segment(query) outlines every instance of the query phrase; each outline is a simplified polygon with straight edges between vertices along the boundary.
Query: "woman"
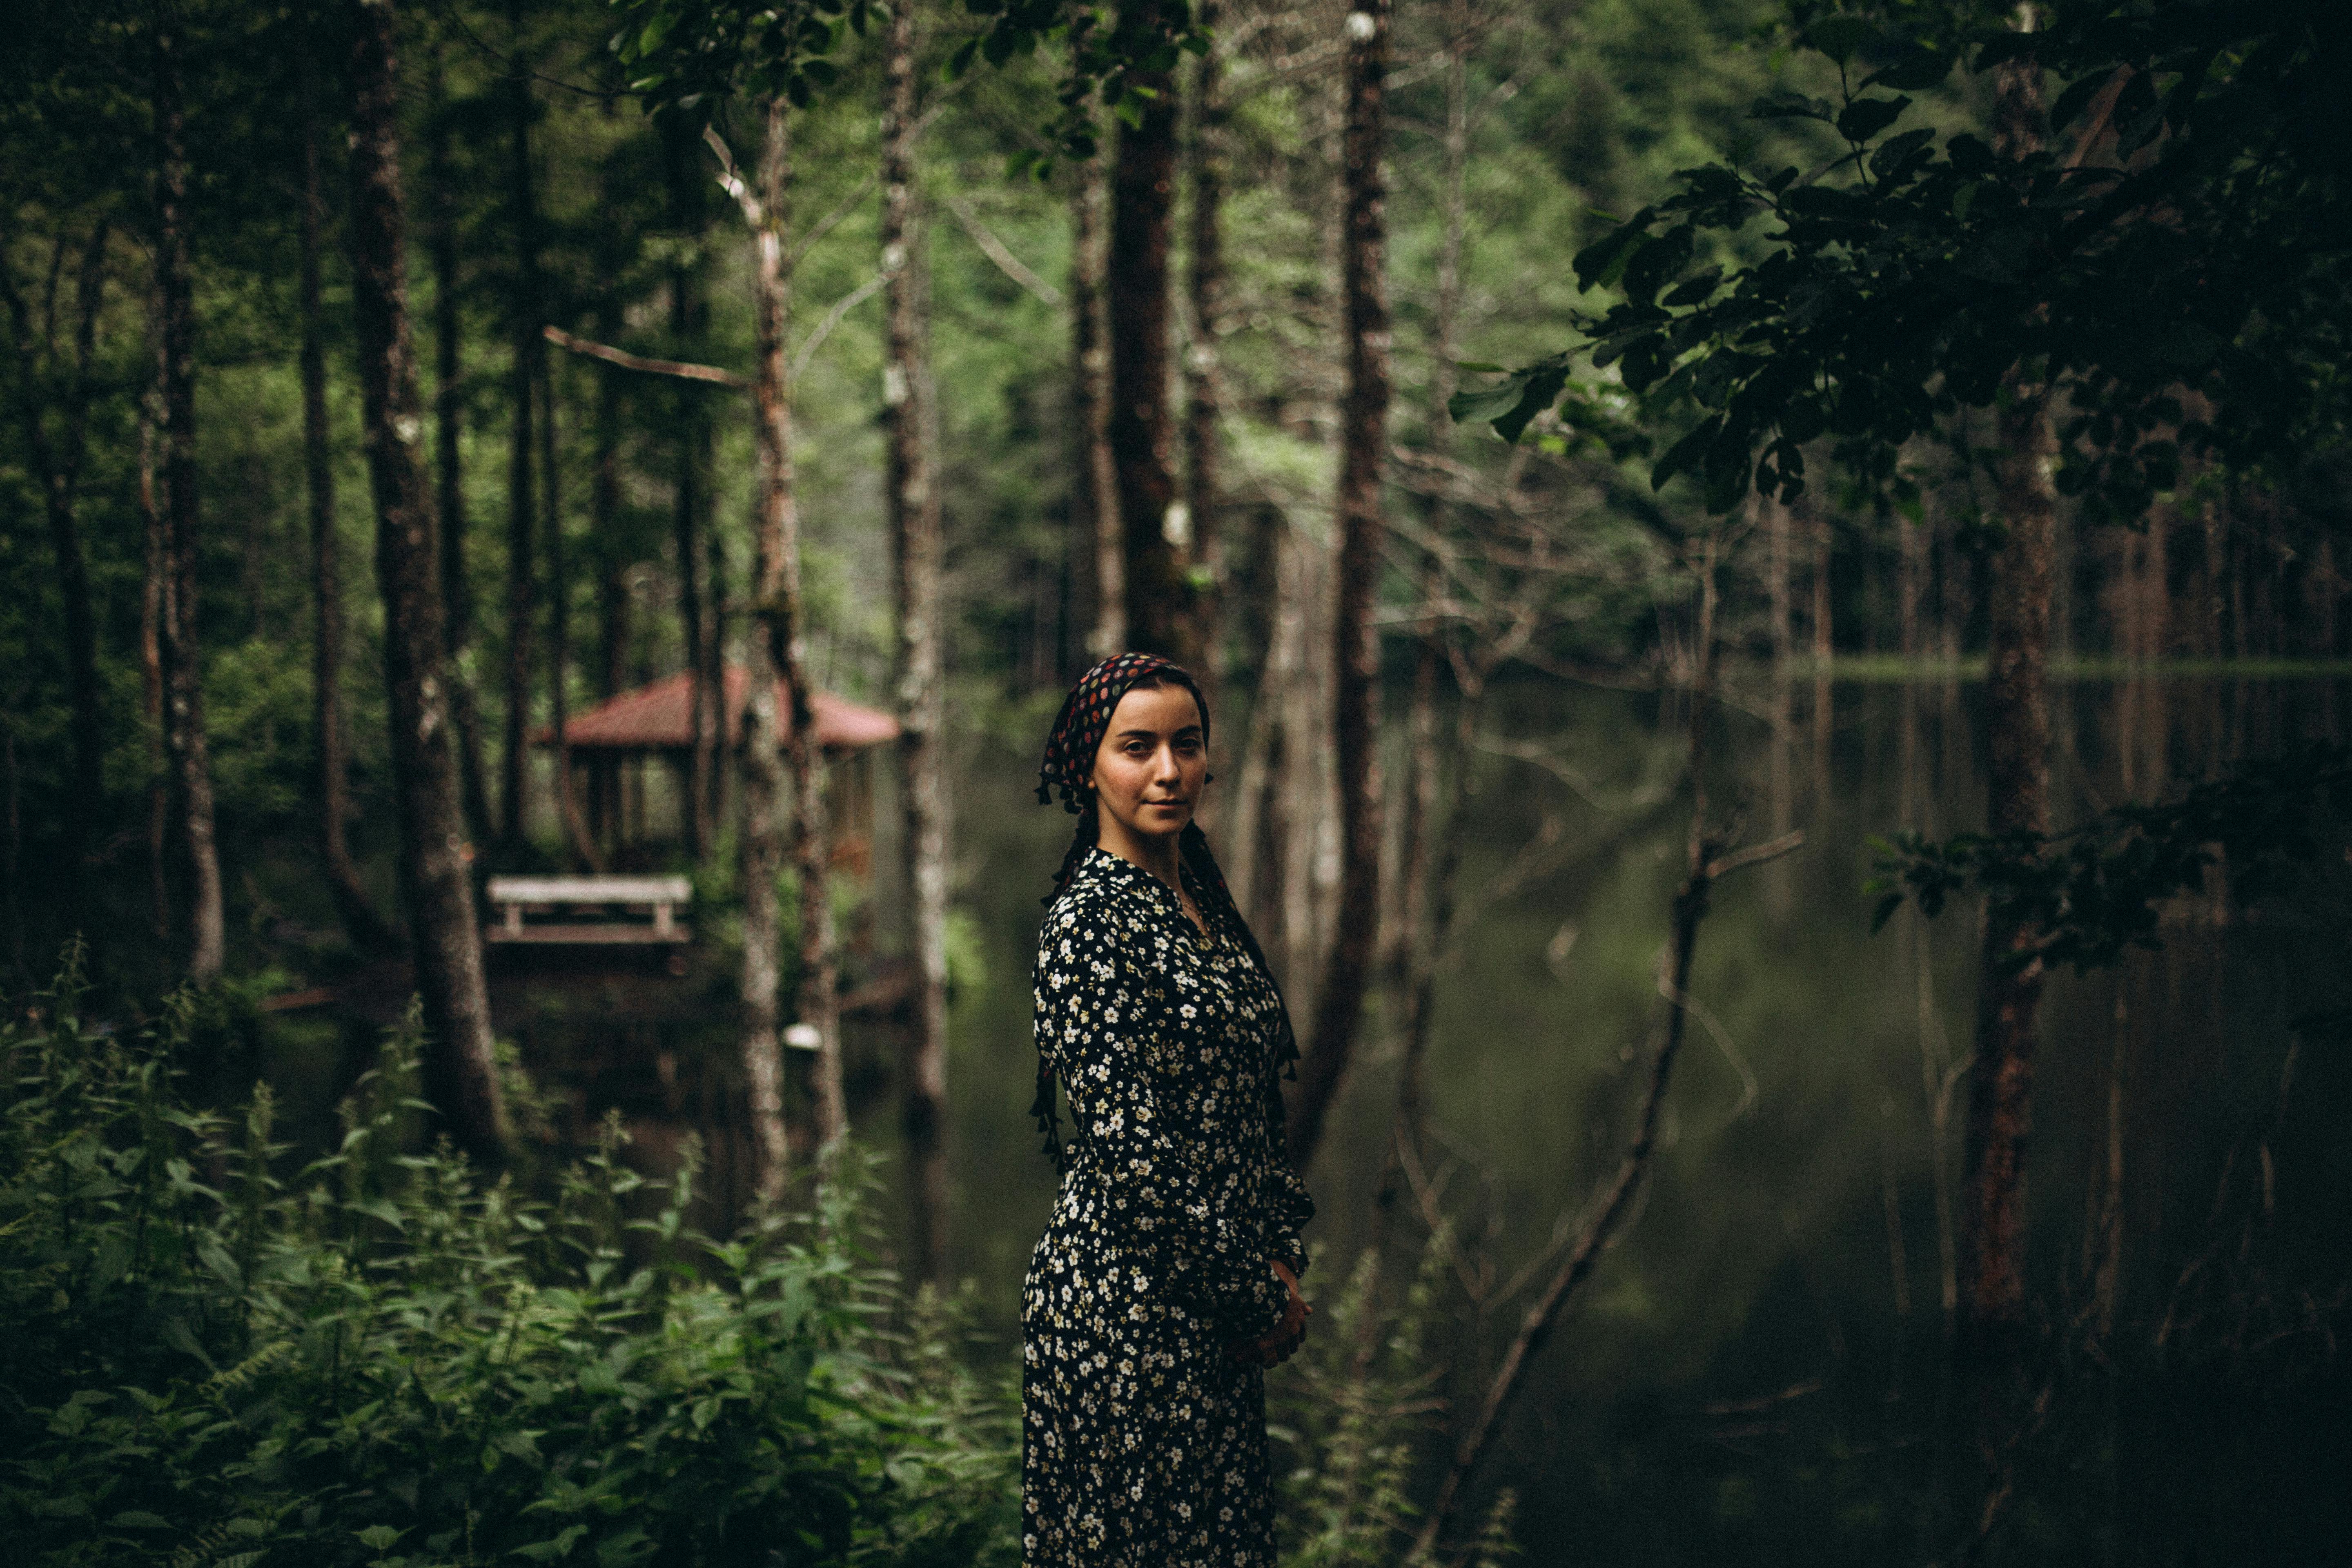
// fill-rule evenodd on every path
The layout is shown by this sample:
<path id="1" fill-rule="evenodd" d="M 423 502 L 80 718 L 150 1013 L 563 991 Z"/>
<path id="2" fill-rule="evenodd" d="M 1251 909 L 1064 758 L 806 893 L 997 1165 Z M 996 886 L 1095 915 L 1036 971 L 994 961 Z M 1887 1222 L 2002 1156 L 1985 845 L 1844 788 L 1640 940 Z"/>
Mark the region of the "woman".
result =
<path id="1" fill-rule="evenodd" d="M 1297 1236 L 1314 1208 L 1285 1153 L 1279 1077 L 1297 1053 L 1284 1003 L 1193 819 L 1207 782 L 1208 713 L 1192 677 L 1166 659 L 1125 653 L 1091 668 L 1066 700 L 1041 766 L 1040 801 L 1059 797 L 1080 819 L 1041 934 L 1034 972 L 1039 1118 L 1064 1183 L 1024 1286 L 1024 1542 L 1025 1568 L 1272 1568 L 1275 1559 L 1262 1373 L 1297 1349 L 1309 1310 L 1297 1287 L 1306 1261 Z M 1075 1131 L 1065 1152 L 1054 1111 L 1056 1079 L 1071 1102 Z"/>

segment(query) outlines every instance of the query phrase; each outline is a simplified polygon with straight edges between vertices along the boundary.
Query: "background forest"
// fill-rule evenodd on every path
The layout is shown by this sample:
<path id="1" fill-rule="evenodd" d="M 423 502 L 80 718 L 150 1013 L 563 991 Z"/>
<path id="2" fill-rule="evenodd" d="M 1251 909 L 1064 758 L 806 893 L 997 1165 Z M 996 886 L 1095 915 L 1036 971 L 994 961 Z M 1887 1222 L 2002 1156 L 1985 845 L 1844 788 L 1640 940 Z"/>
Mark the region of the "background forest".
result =
<path id="1" fill-rule="evenodd" d="M 1034 803 L 1035 752 L 1067 683 L 1105 651 L 1162 650 L 1200 671 L 1214 708 L 1212 837 L 1301 1026 L 1289 1142 L 1318 1197 L 1315 1338 L 1270 1384 L 1292 1562 L 2312 1563 L 2347 1540 L 2347 42 L 2317 3 L 1523 0 L 730 5 L 725 0 L 88 0 L 26 17 L 0 73 L 0 1531 L 43 1563 L 1015 1563 L 1017 1284 L 1053 1190 L 1030 1127 L 1029 956 L 1068 819 Z M 687 941 L 517 943 L 490 877 L 681 875 Z"/>

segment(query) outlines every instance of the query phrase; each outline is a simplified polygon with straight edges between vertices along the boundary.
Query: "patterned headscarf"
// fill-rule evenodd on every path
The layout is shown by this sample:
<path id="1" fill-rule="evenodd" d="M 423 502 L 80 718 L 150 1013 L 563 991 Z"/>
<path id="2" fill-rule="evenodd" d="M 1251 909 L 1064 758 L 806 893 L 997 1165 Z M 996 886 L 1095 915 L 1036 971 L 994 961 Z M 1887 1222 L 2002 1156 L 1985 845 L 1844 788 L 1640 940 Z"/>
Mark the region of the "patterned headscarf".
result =
<path id="1" fill-rule="evenodd" d="M 1192 684 L 1190 675 L 1167 658 L 1129 651 L 1104 659 L 1088 669 L 1067 695 L 1048 738 L 1039 770 L 1038 801 L 1050 805 L 1057 790 L 1066 812 L 1078 814 L 1091 795 L 1091 781 L 1097 754 L 1109 721 L 1125 693 L 1143 678 L 1161 670 L 1176 670 L 1189 689 Z M 1204 730 L 1208 720 L 1204 707 L 1202 713 Z"/>
<path id="2" fill-rule="evenodd" d="M 1206 704 L 1191 673 L 1167 658 L 1130 651 L 1104 659 L 1087 671 L 1066 697 L 1049 735 L 1039 768 L 1038 801 L 1051 805 L 1057 793 L 1066 811 L 1082 817 L 1046 903 L 1051 905 L 1071 880 L 1087 850 L 1095 847 L 1097 830 L 1091 781 L 1098 750 L 1118 702 L 1128 690 L 1152 675 L 1166 672 L 1195 697 L 1205 734 L 1210 721 Z M 1243 915 L 1198 824 L 1187 825 L 1179 842 L 1183 863 L 1216 910 L 1228 920 L 1275 992 L 1278 1014 L 1274 1061 L 1278 1073 L 1295 1079 L 1297 1051 L 1295 1033 L 1274 972 Z M 1045 1151 L 1060 1168 L 1064 1163 L 1051 1069 L 1041 1051 L 1033 1111 L 1045 1140 Z"/>

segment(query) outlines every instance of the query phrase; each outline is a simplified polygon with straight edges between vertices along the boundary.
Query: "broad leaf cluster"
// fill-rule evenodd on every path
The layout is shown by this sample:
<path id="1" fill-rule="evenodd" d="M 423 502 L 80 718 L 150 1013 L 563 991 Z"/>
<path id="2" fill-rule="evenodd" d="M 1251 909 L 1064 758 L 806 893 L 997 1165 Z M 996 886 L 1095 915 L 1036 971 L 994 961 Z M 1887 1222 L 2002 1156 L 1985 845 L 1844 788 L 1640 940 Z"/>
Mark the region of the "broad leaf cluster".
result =
<path id="1" fill-rule="evenodd" d="M 2317 853 L 2321 800 L 2340 816 L 2352 810 L 2352 752 L 2321 744 L 2247 765 L 2231 776 L 2200 784 L 2173 804 L 2123 805 L 2065 835 L 1963 834 L 1940 843 L 1906 832 L 1881 845 L 1873 930 L 1879 929 L 1908 900 L 1933 919 L 1955 898 L 1980 893 L 1992 919 L 2035 933 L 2032 943 L 2006 956 L 2013 967 L 2037 961 L 2086 971 L 2113 963 L 2131 948 L 2155 948 L 2163 902 L 2200 889 L 2215 867 L 2227 867 L 2230 895 L 2242 901 L 2263 897 Z"/>
<path id="2" fill-rule="evenodd" d="M 2342 201 L 2348 135 L 2342 17 L 2315 0 L 2215 5 L 2195 0 L 2068 0 L 2031 34 L 1906 11 L 1885 26 L 1847 15 L 1813 21 L 1803 39 L 1839 68 L 1838 98 L 1769 97 L 1755 114 L 1818 122 L 1842 149 L 1819 168 L 1747 169 L 1722 163 L 1680 172 L 1678 193 L 1637 213 L 1573 258 L 1580 285 L 1615 293 L 1618 302 L 1581 322 L 1589 342 L 1455 401 L 1458 417 L 1490 420 L 1513 439 L 1568 384 L 1573 357 L 1619 375 L 1655 418 L 1685 426 L 1654 464 L 1654 484 L 1686 472 L 1701 478 L 1710 509 L 1727 510 L 1751 488 L 1791 500 L 1803 490 L 1806 447 L 1825 437 L 1864 479 L 1888 482 L 1895 449 L 1957 405 L 1987 405 L 2012 384 L 2063 391 L 2062 487 L 2081 496 L 2086 520 L 2135 517 L 2178 479 L 2184 451 L 2245 467 L 2300 450 L 2341 421 L 2339 349 L 2352 313 L 2346 288 L 2352 232 Z M 2062 80 L 2046 122 L 2013 125 L 1997 141 L 1918 123 L 1912 94 L 1942 83 L 1965 61 L 1977 72 L 2023 73 L 2037 101 L 2042 72 Z M 1766 224 L 1761 259 L 1732 270 L 1703 263 L 1710 237 Z"/>

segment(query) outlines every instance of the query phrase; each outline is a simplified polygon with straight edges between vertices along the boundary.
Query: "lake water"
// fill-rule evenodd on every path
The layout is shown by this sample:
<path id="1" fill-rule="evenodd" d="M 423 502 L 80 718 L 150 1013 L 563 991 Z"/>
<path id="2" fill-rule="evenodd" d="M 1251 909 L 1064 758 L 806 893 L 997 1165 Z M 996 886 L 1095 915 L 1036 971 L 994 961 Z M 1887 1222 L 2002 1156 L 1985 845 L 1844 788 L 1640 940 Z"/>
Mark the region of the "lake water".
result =
<path id="1" fill-rule="evenodd" d="M 1655 1177 L 1635 1221 L 1542 1352 L 1488 1476 L 1518 1489 L 1532 1561 L 1907 1560 L 1927 1550 L 1951 1237 L 1944 1188 L 1958 1164 L 1977 938 L 1971 909 L 1868 931 L 1870 837 L 1906 825 L 1948 834 L 1983 822 L 1979 689 L 1969 683 L 1838 683 L 1823 715 L 1809 684 L 1782 694 L 1751 677 L 1726 716 L 1712 793 L 1745 802 L 1751 840 L 1801 826 L 1802 850 L 1723 884 L 1700 935 L 1691 994 L 1703 1009 L 1672 1088 Z M 2162 948 L 2087 978 L 2057 977 L 2044 1000 L 2031 1187 L 2032 1280 L 2049 1315 L 2081 1300 L 2086 1218 L 2108 1163 L 2110 1085 L 2120 1084 L 2123 1237 L 2115 1342 L 2157 1367 L 2242 1381 L 2276 1363 L 2289 1413 L 2127 1412 L 2137 1388 L 2178 1403 L 2174 1372 L 2122 1385 L 2083 1448 L 2091 1524 L 2050 1525 L 2071 1551 L 2089 1529 L 2109 1562 L 2260 1559 L 2234 1527 L 2249 1472 L 2278 1482 L 2253 1528 L 2304 1541 L 2340 1525 L 2348 1422 L 2313 1420 L 2276 1459 L 2260 1444 L 2312 1389 L 2343 1394 L 2327 1340 L 2352 1257 L 2352 1145 L 2332 1124 L 2352 1100 L 2352 1051 L 2305 1019 L 2352 1006 L 2341 839 L 2292 896 L 2248 911 L 2200 898 L 2169 912 Z M 1466 917 L 1440 984 L 1429 1072 L 1436 1183 L 1465 1250 L 1446 1298 L 1443 1394 L 1474 1398 L 1564 1230 L 1620 1152 L 1686 827 L 1680 713 L 1656 696 L 1542 685 L 1502 689 L 1490 702 L 1460 889 Z M 1021 1273 L 1053 1194 L 1031 1121 L 1030 960 L 1043 893 L 1066 840 L 1067 818 L 1035 805 L 1030 744 L 965 736 L 952 791 L 960 929 L 951 1050 L 952 1269 L 972 1282 L 980 1325 L 1009 1347 Z M 2062 682 L 2056 698 L 2056 816 L 2062 825 L 2303 737 L 2340 737 L 2352 718 L 2352 682 L 2190 679 Z M 651 1163 L 690 1125 L 730 1140 L 724 976 L 699 984 L 709 1006 L 625 1022 L 625 996 L 534 988 L 525 1044 L 583 1119 L 623 1104 Z M 1380 998 L 1311 1180 L 1326 1290 L 1361 1246 L 1392 1103 L 1396 1010 Z M 890 1026 L 856 1021 L 849 1030 L 859 1130 L 887 1152 L 897 1145 Z M 2242 1419 L 2258 1430 L 2226 1465 L 2170 1452 L 2177 1431 Z M 1566 766 L 1550 770 L 1502 751 L 1537 742 Z"/>

